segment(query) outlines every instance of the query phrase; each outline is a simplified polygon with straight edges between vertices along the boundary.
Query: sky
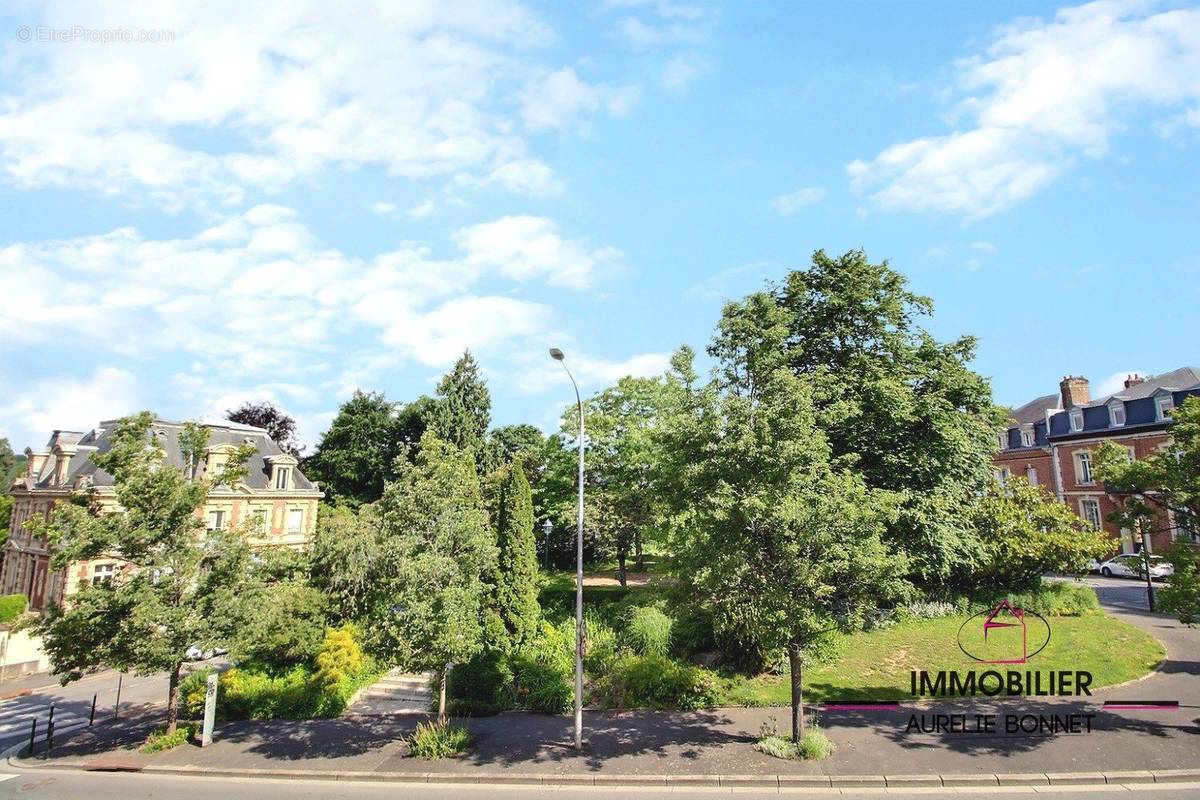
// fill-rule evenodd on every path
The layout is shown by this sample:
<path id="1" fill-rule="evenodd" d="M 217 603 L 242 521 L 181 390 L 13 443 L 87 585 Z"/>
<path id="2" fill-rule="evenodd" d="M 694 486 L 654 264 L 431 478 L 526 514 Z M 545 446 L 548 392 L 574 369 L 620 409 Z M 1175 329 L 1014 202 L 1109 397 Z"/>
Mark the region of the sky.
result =
<path id="1" fill-rule="evenodd" d="M 391 3 L 227 2 L 8 3 L 0 14 L 0 432 L 18 450 L 43 444 L 53 429 L 81 429 L 146 407 L 172 420 L 211 416 L 249 400 L 274 402 L 296 417 L 309 448 L 356 387 L 406 402 L 429 392 L 465 347 L 475 353 L 489 382 L 495 424 L 530 422 L 551 431 L 573 394 L 549 347 L 562 347 L 586 394 L 629 374 L 655 375 L 682 343 L 704 351 L 723 304 L 807 264 L 812 252 L 864 249 L 873 260 L 887 260 L 936 304 L 927 326 L 939 339 L 978 336 L 977 370 L 991 379 L 996 401 L 1014 406 L 1055 390 L 1063 374 L 1086 375 L 1098 397 L 1128 372 L 1154 373 L 1200 364 L 1194 345 L 1200 289 L 1200 5 L 1177 2 L 704 3 L 687 0 L 583 0 L 573 3 L 484 0 Z"/>

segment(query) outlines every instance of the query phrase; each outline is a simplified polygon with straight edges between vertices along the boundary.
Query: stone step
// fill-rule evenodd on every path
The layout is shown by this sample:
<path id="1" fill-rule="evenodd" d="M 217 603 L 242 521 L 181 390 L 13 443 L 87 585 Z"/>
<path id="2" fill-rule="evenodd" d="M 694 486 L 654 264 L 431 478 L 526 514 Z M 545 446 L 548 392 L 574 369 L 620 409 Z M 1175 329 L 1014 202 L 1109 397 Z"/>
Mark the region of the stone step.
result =
<path id="1" fill-rule="evenodd" d="M 431 686 L 432 674 L 408 674 L 393 670 L 377 682 L 360 690 L 345 712 L 349 716 L 380 716 L 396 714 L 426 714 L 432 705 L 433 691 Z"/>

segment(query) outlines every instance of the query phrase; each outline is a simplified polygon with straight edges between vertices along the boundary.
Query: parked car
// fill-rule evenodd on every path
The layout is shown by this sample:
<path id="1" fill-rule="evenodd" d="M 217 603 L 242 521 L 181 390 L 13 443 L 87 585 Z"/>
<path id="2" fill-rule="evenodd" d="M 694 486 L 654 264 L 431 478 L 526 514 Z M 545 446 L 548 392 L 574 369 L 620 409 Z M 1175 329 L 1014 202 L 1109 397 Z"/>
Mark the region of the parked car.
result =
<path id="1" fill-rule="evenodd" d="M 1143 577 L 1144 557 L 1140 554 L 1121 554 L 1100 564 L 1098 570 L 1103 576 L 1110 577 L 1114 576 L 1138 578 Z M 1162 580 L 1173 574 L 1173 566 L 1160 556 L 1151 554 L 1149 569 L 1151 579 Z"/>
<path id="2" fill-rule="evenodd" d="M 186 652 L 186 657 L 192 661 L 201 661 L 210 659 L 216 656 L 228 654 L 228 650 L 224 648 L 202 649 L 197 646 L 191 646 Z"/>

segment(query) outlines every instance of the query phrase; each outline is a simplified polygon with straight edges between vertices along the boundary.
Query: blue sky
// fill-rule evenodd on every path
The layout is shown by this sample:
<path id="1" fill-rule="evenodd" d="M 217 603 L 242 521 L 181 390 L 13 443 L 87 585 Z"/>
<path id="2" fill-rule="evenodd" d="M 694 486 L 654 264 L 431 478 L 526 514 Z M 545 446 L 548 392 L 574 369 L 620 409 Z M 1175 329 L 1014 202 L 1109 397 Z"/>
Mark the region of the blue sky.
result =
<path id="1" fill-rule="evenodd" d="M 1127 371 L 1153 373 L 1198 363 L 1193 346 L 1200 289 L 1200 7 L 1173 2 L 741 4 L 616 0 L 565 4 L 479 0 L 461 3 L 349 4 L 269 3 L 250 19 L 242 3 L 207 3 L 168 9 L 145 3 L 19 4 L 0 17 L 0 430 L 18 448 L 41 444 L 53 427 L 80 427 L 145 406 L 174 419 L 214 414 L 245 399 L 274 401 L 296 416 L 310 445 L 356 385 L 403 401 L 427 392 L 465 346 L 476 352 L 490 381 L 496 423 L 528 421 L 550 429 L 571 391 L 545 349 L 566 349 L 587 392 L 629 373 L 653 374 L 680 343 L 704 350 L 723 303 L 807 263 L 811 251 L 858 248 L 890 261 L 937 304 L 931 328 L 943 340 L 970 332 L 981 339 L 976 367 L 992 379 L 997 401 L 1016 404 L 1054 390 L 1063 373 L 1088 375 L 1096 392 Z"/>

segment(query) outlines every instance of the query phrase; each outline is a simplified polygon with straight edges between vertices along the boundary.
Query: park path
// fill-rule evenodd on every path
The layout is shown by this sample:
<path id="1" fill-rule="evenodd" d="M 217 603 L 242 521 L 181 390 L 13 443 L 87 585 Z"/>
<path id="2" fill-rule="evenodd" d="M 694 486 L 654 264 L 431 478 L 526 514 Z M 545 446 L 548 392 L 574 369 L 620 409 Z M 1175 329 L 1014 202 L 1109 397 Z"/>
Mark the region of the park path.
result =
<path id="1" fill-rule="evenodd" d="M 430 710 L 433 699 L 431 685 L 433 673 L 406 673 L 394 668 L 375 683 L 361 690 L 348 707 L 344 716 L 385 716 L 399 714 L 425 714 Z"/>

